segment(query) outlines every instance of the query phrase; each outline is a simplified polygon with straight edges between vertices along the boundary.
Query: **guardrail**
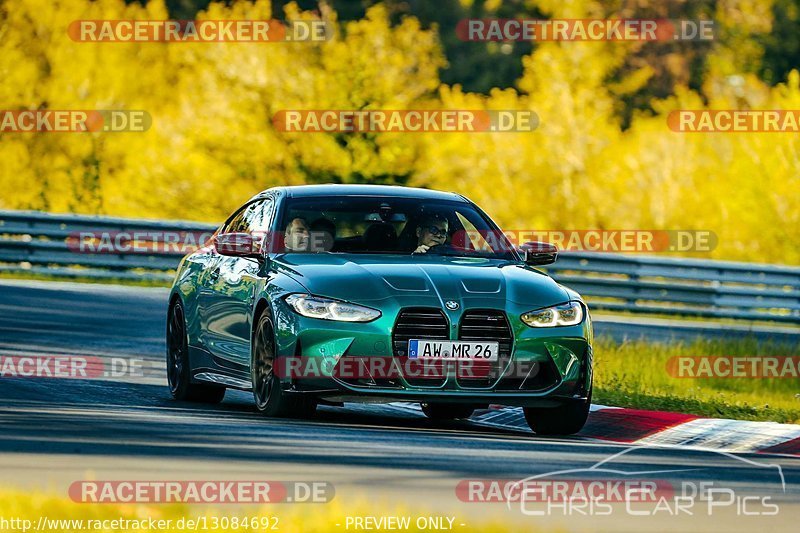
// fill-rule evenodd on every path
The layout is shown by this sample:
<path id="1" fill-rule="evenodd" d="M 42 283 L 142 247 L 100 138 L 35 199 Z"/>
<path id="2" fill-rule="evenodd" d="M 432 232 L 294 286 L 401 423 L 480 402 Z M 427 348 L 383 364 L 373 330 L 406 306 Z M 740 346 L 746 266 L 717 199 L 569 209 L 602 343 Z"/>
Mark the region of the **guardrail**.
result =
<path id="1" fill-rule="evenodd" d="M 109 251 L 101 242 L 96 246 L 97 252 L 82 250 L 77 242 L 81 233 L 143 235 L 145 243 L 149 234 L 211 234 L 217 227 L 212 225 L 178 221 L 164 221 L 71 215 L 60 215 L 31 211 L 0 211 L 0 272 L 29 273 L 64 278 L 79 278 L 99 280 L 143 280 L 155 282 L 167 282 L 173 280 L 175 268 L 185 253 L 165 247 L 155 252 L 142 253 L 138 252 Z"/>
<path id="2" fill-rule="evenodd" d="M 556 263 L 546 269 L 558 281 L 580 292 L 595 310 L 622 311 L 636 313 L 757 320 L 800 324 L 800 267 L 794 267 L 668 257 L 638 256 L 590 252 L 563 252 Z M 209 235 L 216 229 L 213 225 L 176 221 L 160 221 L 14 211 L 0 211 L 0 272 L 37 274 L 61 278 L 87 278 L 97 280 L 146 280 L 156 282 L 170 282 L 183 252 L 160 249 L 143 253 L 101 250 L 94 253 L 78 250 L 71 238 L 82 232 L 107 232 L 111 234 L 189 234 L 196 238 Z"/>

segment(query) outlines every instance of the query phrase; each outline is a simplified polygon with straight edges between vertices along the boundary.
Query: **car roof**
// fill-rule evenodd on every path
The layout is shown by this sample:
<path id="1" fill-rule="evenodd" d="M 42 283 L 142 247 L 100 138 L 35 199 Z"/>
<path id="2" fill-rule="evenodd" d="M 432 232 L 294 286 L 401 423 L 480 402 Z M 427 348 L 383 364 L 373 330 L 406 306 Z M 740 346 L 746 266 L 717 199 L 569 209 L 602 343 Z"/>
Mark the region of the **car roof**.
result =
<path id="1" fill-rule="evenodd" d="M 451 200 L 466 202 L 465 198 L 459 194 L 428 189 L 410 187 L 383 185 L 337 184 L 322 184 L 318 185 L 308 185 L 277 187 L 268 189 L 258 194 L 254 198 L 260 198 L 269 194 L 282 193 L 291 198 L 332 196 L 346 196 L 407 197 L 434 200 Z"/>

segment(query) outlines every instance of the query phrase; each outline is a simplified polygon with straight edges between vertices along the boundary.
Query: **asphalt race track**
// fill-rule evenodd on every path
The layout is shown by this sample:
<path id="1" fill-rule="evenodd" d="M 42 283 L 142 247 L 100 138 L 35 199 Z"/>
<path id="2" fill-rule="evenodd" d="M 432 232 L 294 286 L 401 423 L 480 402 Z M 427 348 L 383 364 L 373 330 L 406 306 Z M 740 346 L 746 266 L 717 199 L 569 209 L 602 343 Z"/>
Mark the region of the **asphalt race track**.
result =
<path id="1" fill-rule="evenodd" d="M 312 421 L 267 419 L 255 412 L 249 393 L 229 392 L 221 406 L 207 406 L 171 401 L 163 372 L 166 290 L 62 283 L 0 281 L 0 355 L 70 355 L 144 359 L 145 377 L 87 380 L 0 377 L 0 484 L 65 492 L 70 484 L 83 479 L 158 480 L 243 479 L 327 481 L 334 483 L 337 502 L 346 507 L 361 502 L 399 504 L 422 514 L 444 514 L 456 517 L 454 528 L 469 532 L 474 521 L 491 517 L 518 523 L 527 530 L 555 524 L 571 529 L 649 531 L 712 531 L 795 530 L 800 514 L 800 458 L 752 454 L 737 456 L 679 448 L 642 448 L 619 457 L 615 466 L 628 472 L 654 471 L 674 485 L 705 482 L 734 490 L 737 494 L 767 498 L 780 507 L 775 515 L 746 515 L 736 504 L 707 513 L 703 504 L 692 513 L 631 516 L 622 511 L 604 517 L 552 512 L 547 516 L 527 516 L 512 504 L 509 510 L 504 503 L 463 503 L 456 495 L 457 482 L 467 479 L 515 480 L 564 469 L 585 469 L 629 448 L 584 438 L 539 438 L 531 433 L 485 428 L 467 422 L 435 424 L 412 410 L 390 405 L 369 406 L 354 404 L 342 408 L 322 407 Z M 595 332 L 619 337 L 629 332 L 661 338 L 697 334 L 673 328 L 670 322 L 658 324 L 597 321 Z M 752 505 L 743 511 L 767 512 L 749 499 Z"/>

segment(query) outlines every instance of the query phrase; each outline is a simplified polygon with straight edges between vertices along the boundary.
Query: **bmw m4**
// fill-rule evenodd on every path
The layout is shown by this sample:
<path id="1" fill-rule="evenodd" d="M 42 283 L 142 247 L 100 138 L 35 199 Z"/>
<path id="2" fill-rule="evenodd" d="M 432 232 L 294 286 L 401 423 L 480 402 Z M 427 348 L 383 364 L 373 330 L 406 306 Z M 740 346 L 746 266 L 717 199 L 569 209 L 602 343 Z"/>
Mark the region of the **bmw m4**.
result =
<path id="1" fill-rule="evenodd" d="M 549 243 L 531 242 L 516 247 L 478 206 L 459 194 L 393 186 L 311 185 L 274 188 L 258 194 L 232 214 L 206 246 L 182 258 L 170 295 L 167 320 L 167 371 L 170 390 L 175 399 L 219 403 L 228 388 L 252 391 L 257 409 L 269 416 L 310 417 L 318 405 L 340 405 L 346 402 L 419 402 L 425 415 L 435 419 L 468 418 L 474 411 L 495 403 L 522 407 L 530 427 L 538 434 L 570 434 L 581 430 L 588 416 L 592 391 L 592 324 L 586 305 L 577 293 L 559 284 L 537 267 L 555 262 L 558 251 Z"/>

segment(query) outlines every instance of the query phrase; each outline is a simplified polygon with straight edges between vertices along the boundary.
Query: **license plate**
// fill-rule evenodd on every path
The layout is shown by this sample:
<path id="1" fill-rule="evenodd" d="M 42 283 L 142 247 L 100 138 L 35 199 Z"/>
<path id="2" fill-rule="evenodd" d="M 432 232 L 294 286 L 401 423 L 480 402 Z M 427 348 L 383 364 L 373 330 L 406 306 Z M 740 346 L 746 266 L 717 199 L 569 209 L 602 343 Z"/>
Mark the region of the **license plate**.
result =
<path id="1" fill-rule="evenodd" d="M 408 345 L 408 358 L 413 359 L 463 360 L 492 361 L 498 360 L 499 342 L 447 341 L 411 339 Z"/>

